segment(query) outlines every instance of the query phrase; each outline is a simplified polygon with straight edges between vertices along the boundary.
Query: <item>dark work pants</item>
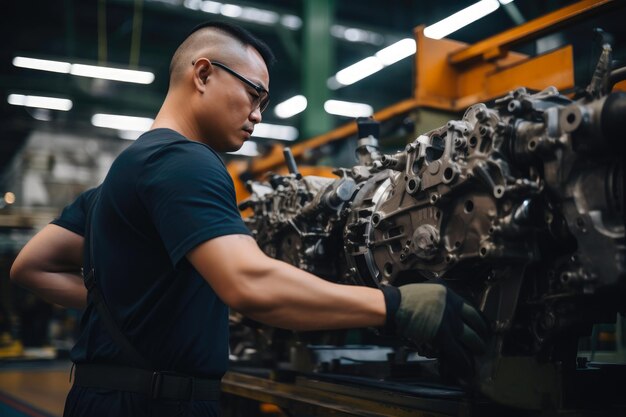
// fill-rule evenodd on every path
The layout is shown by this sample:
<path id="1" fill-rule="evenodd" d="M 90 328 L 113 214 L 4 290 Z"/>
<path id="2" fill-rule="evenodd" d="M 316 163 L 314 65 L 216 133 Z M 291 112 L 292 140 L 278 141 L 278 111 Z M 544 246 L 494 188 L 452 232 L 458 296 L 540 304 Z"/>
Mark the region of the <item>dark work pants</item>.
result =
<path id="1" fill-rule="evenodd" d="M 189 417 L 219 417 L 219 401 L 184 401 L 160 399 L 156 400 L 148 399 L 147 395 L 120 391 L 72 386 L 65 403 L 64 417 Z"/>

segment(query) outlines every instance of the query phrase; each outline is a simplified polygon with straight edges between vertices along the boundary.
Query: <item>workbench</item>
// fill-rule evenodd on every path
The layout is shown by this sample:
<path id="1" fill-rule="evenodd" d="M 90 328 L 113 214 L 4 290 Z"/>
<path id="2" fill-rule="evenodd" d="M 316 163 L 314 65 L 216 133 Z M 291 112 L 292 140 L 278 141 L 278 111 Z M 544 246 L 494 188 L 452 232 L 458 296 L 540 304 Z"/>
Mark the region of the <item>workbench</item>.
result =
<path id="1" fill-rule="evenodd" d="M 496 405 L 484 399 L 476 398 L 459 388 L 432 384 L 426 384 L 409 380 L 394 382 L 365 377 L 344 375 L 303 373 L 284 371 L 275 371 L 246 368 L 231 368 L 222 381 L 222 391 L 225 395 L 257 401 L 261 403 L 275 404 L 290 415 L 301 417 L 318 416 L 364 416 L 371 417 L 392 416 L 397 417 L 490 416 L 503 415 L 510 416 L 525 415 L 518 410 L 513 410 Z"/>

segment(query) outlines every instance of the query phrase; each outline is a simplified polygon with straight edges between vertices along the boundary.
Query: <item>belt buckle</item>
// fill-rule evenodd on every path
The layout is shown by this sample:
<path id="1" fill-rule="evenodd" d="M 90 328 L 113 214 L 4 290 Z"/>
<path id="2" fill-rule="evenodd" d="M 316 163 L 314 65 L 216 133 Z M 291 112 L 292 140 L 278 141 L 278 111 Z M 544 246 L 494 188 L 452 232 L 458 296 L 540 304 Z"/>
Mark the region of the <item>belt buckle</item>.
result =
<path id="1" fill-rule="evenodd" d="M 183 378 L 189 380 L 189 394 L 187 398 L 181 398 L 177 396 L 175 399 L 189 401 L 193 400 L 194 392 L 194 377 L 186 375 L 182 375 L 178 373 L 174 372 L 166 371 L 156 371 L 152 373 L 151 384 L 151 395 L 152 399 L 157 399 L 161 398 L 161 390 L 163 383 L 163 378 L 169 376 L 179 378 Z"/>

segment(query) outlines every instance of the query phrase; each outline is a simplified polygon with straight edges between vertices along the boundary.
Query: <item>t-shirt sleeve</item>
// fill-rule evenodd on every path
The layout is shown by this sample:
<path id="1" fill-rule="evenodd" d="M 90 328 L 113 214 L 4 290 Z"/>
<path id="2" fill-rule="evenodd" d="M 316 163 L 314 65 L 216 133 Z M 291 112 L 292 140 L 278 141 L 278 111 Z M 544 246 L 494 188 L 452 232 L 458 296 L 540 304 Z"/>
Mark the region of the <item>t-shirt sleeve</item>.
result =
<path id="1" fill-rule="evenodd" d="M 194 143 L 185 143 L 168 146 L 148 160 L 138 181 L 138 193 L 155 226 L 170 257 L 172 264 L 176 265 L 189 251 L 201 243 L 216 237 L 233 234 L 250 234 L 242 219 L 236 204 L 235 192 L 232 180 L 219 157 L 203 145 Z"/>
<path id="2" fill-rule="evenodd" d="M 82 193 L 70 204 L 66 206 L 58 217 L 54 219 L 51 223 L 64 228 L 77 234 L 83 237 L 85 233 L 86 219 L 89 208 L 98 189 L 99 188 L 92 188 Z"/>

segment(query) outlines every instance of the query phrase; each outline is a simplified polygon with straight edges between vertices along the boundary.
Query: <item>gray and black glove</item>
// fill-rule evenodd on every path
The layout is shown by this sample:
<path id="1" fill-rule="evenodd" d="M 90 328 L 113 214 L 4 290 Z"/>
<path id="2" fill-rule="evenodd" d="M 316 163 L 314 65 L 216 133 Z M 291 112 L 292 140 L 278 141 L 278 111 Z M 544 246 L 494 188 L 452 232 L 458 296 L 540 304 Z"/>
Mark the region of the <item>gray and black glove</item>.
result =
<path id="1" fill-rule="evenodd" d="M 472 375 L 474 371 L 474 363 L 473 356 L 484 353 L 489 332 L 487 324 L 478 312 L 455 293 L 443 285 L 434 283 L 407 284 L 398 288 L 389 286 L 383 288 L 387 310 L 387 329 L 395 328 L 395 333 L 408 339 L 418 345 L 427 344 L 431 345 L 440 351 L 441 356 L 450 366 L 458 376 L 465 377 Z"/>

